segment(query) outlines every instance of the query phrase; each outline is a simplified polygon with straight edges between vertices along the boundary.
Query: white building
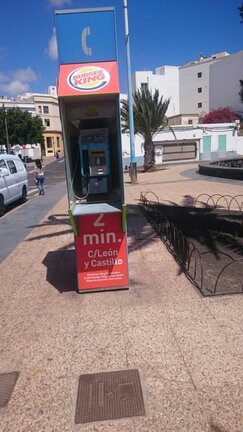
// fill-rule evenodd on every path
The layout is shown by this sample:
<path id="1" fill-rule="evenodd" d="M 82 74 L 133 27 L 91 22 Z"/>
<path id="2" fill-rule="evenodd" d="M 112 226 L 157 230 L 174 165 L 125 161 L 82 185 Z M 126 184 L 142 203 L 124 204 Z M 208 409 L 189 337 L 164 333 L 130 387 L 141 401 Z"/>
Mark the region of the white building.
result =
<path id="1" fill-rule="evenodd" d="M 214 63 L 219 63 L 221 69 L 222 59 L 223 59 L 230 54 L 226 52 L 218 53 L 206 58 L 200 57 L 198 61 L 194 61 L 180 67 L 179 74 L 179 90 L 180 112 L 181 114 L 192 113 L 202 114 L 203 113 L 208 113 L 210 109 L 209 99 L 211 90 L 214 84 L 211 78 L 211 68 Z"/>
<path id="2" fill-rule="evenodd" d="M 15 100 L 8 99 L 6 96 L 0 96 L 0 108 L 4 108 L 7 112 L 8 109 L 14 108 L 18 108 L 22 111 L 26 111 L 30 113 L 32 117 L 37 115 L 34 102 L 26 102 L 20 101 L 18 102 Z"/>
<path id="3" fill-rule="evenodd" d="M 172 99 L 167 113 L 167 117 L 176 116 L 180 114 L 185 115 L 193 114 L 201 115 L 208 112 L 212 109 L 227 106 L 241 115 L 243 115 L 243 104 L 239 98 L 240 85 L 239 81 L 243 78 L 243 50 L 231 55 L 227 52 L 223 52 L 217 53 L 205 58 L 201 55 L 199 59 L 179 67 L 171 66 L 163 66 L 156 68 L 155 74 L 151 71 L 138 71 L 133 74 L 133 91 L 145 85 L 153 91 L 156 87 L 164 97 Z"/>
<path id="4" fill-rule="evenodd" d="M 238 154 L 243 156 L 243 137 L 238 136 L 238 129 L 239 125 L 234 123 L 217 125 L 213 124 L 209 125 L 199 124 L 199 118 L 203 113 L 207 113 L 211 110 L 227 106 L 243 117 L 243 104 L 240 99 L 239 93 L 240 89 L 240 80 L 243 80 L 243 50 L 231 55 L 227 52 L 220 52 L 205 58 L 201 55 L 198 59 L 180 67 L 170 66 L 157 67 L 155 74 L 151 71 L 136 71 L 133 76 L 133 90 L 146 86 L 153 91 L 157 88 L 162 96 L 171 100 L 167 115 L 170 124 L 176 132 L 177 141 L 171 132 L 165 132 L 156 136 L 154 140 L 156 148 L 156 164 L 186 160 L 214 159 L 222 157 L 232 157 Z M 143 164 L 143 139 L 136 136 L 135 141 L 137 161 L 139 166 Z M 129 136 L 122 136 L 124 163 L 129 165 Z"/>
<path id="5" fill-rule="evenodd" d="M 175 126 L 173 129 L 176 139 L 175 138 L 171 131 L 164 131 L 155 138 L 154 142 L 156 149 L 156 163 L 195 160 L 206 160 L 224 158 L 226 157 L 231 158 L 239 155 L 243 155 L 243 142 L 242 137 L 239 137 L 237 131 L 237 124 L 233 123 L 227 123 L 223 124 L 202 124 L 190 126 Z"/>
<path id="6" fill-rule="evenodd" d="M 226 157 L 231 158 L 239 155 L 243 155 L 243 137 L 238 136 L 237 129 L 237 123 L 227 123 L 223 124 L 206 124 L 184 125 L 172 126 L 176 139 L 171 131 L 167 130 L 163 131 L 154 138 L 155 152 L 155 160 L 157 165 L 180 162 L 206 160 L 222 158 Z M 123 164 L 129 166 L 130 160 L 130 140 L 128 134 L 122 134 Z M 135 136 L 135 146 L 137 163 L 138 167 L 143 165 L 143 157 L 144 155 L 143 140 L 140 136 Z"/>
<path id="7" fill-rule="evenodd" d="M 209 102 L 209 106 L 210 110 L 215 108 L 229 106 L 243 118 L 243 104 L 241 100 L 239 95 L 240 87 L 240 80 L 243 80 L 243 50 L 242 50 L 234 54 L 226 57 L 219 62 L 215 63 L 210 66 L 210 83 Z"/>
<path id="8" fill-rule="evenodd" d="M 151 71 L 141 71 L 133 73 L 132 82 L 133 91 L 140 88 L 145 86 L 154 92 L 155 88 L 159 90 L 160 94 L 165 99 L 170 99 L 170 104 L 167 112 L 167 116 L 173 116 L 179 113 L 179 68 L 175 66 L 164 66 L 157 68 L 155 74 Z"/>

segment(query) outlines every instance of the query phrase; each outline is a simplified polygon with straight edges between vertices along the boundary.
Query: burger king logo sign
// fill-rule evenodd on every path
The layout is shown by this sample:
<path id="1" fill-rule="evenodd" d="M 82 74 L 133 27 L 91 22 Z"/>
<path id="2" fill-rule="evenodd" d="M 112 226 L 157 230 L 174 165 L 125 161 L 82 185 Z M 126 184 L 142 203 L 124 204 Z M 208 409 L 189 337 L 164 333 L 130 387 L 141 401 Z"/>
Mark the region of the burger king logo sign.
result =
<path id="1" fill-rule="evenodd" d="M 76 90 L 86 92 L 94 91 L 100 89 L 104 87 L 109 83 L 110 79 L 110 75 L 108 71 L 101 67 L 91 66 L 85 66 L 87 67 L 82 67 L 75 70 L 70 73 L 67 78 L 67 82 L 69 86 Z"/>

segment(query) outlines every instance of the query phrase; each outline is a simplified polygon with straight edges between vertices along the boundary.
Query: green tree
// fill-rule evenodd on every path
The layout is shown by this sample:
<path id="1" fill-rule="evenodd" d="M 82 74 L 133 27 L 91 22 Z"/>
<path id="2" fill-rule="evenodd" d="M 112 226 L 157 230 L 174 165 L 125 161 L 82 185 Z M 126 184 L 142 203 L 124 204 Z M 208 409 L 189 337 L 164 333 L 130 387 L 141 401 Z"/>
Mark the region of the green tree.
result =
<path id="1" fill-rule="evenodd" d="M 22 111 L 18 108 L 12 108 L 4 111 L 2 107 L 0 110 L 0 144 L 5 144 L 6 142 L 5 115 L 7 119 L 8 132 L 9 136 L 9 141 L 11 145 L 18 144 L 24 144 L 28 143 L 30 144 L 40 142 L 38 143 L 43 143 L 43 132 L 45 128 L 43 127 L 41 118 L 38 116 L 32 117 L 30 113 L 26 111 Z"/>
<path id="2" fill-rule="evenodd" d="M 141 87 L 141 90 L 136 90 L 133 96 L 134 133 L 140 135 L 144 140 L 144 171 L 153 171 L 155 163 L 155 149 L 153 141 L 154 137 L 166 127 L 168 126 L 168 122 L 166 114 L 170 102 L 170 98 L 163 101 L 163 96 L 159 98 L 159 92 L 156 88 L 154 94 L 146 87 Z M 122 101 L 121 115 L 122 121 L 122 132 L 129 132 L 129 115 L 128 102 L 125 100 Z"/>

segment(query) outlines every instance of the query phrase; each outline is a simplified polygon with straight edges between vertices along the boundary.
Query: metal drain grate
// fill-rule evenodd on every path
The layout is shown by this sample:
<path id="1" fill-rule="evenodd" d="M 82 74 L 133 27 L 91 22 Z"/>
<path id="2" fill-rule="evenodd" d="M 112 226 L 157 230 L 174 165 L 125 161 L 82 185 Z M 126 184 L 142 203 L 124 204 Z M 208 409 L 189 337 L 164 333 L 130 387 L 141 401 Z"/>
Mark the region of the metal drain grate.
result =
<path id="1" fill-rule="evenodd" d="M 5 407 L 7 404 L 10 398 L 14 388 L 19 375 L 19 373 L 17 372 L 12 372 L 10 373 L 6 373 L 0 374 L 0 408 Z"/>
<path id="2" fill-rule="evenodd" d="M 99 421 L 116 419 L 128 417 L 145 415 L 144 402 L 138 369 L 125 370 L 103 373 L 80 375 L 79 382 L 75 418 L 75 423 L 83 423 L 95 421 Z"/>

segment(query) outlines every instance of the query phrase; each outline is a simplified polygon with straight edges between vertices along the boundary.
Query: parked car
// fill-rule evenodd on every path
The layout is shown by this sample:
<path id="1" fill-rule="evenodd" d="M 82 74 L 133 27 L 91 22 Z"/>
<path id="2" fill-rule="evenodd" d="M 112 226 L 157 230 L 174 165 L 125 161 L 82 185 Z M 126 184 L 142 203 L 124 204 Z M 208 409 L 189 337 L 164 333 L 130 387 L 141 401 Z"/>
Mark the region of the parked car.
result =
<path id="1" fill-rule="evenodd" d="M 0 154 L 0 216 L 4 215 L 5 206 L 15 201 L 20 200 L 21 202 L 25 202 L 27 197 L 28 187 L 28 182 L 26 169 L 24 164 L 19 157 L 14 155 L 8 154 Z"/>

